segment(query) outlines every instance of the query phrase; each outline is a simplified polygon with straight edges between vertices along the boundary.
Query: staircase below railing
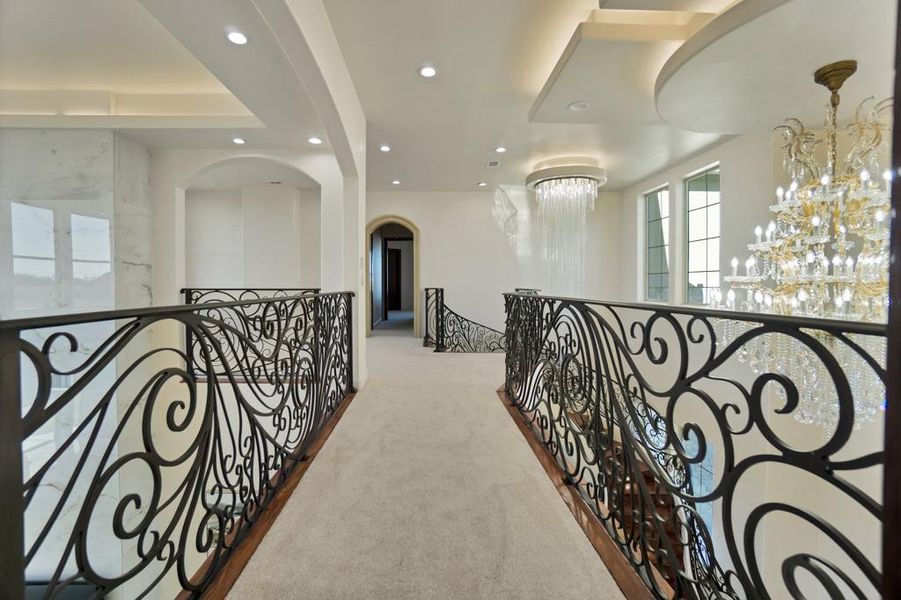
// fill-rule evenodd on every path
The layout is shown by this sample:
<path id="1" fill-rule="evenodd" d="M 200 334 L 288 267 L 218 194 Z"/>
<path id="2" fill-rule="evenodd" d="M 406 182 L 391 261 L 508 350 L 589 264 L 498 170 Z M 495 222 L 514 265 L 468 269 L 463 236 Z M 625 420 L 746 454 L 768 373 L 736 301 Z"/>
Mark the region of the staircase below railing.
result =
<path id="1" fill-rule="evenodd" d="M 592 515 L 592 524 L 579 520 L 591 539 L 593 531 L 605 538 L 595 543 L 623 588 L 645 587 L 654 598 L 869 598 L 880 596 L 879 541 L 898 543 L 890 534 L 882 539 L 881 475 L 884 461 L 882 421 L 866 411 L 872 399 L 885 393 L 885 325 L 793 318 L 646 304 L 613 303 L 521 294 L 506 294 L 507 338 L 505 398 L 563 475 L 569 497 L 582 500 L 577 515 Z M 838 423 L 831 429 L 805 423 L 810 388 L 817 389 L 819 405 L 834 403 Z M 794 380 L 795 364 L 803 365 L 804 380 Z"/>
<path id="2" fill-rule="evenodd" d="M 446 306 L 444 298 L 444 288 L 425 288 L 425 329 L 423 346 L 434 347 L 436 352 L 481 353 L 489 353 L 504 352 L 506 347 L 505 337 L 502 332 L 478 323 L 460 315 Z"/>

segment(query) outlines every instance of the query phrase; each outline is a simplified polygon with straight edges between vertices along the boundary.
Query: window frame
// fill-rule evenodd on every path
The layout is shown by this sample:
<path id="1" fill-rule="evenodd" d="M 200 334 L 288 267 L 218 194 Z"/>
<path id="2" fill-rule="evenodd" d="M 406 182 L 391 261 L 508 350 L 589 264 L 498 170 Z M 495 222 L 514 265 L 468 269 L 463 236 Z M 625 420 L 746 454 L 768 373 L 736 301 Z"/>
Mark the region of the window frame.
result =
<path id="1" fill-rule="evenodd" d="M 721 163 L 717 161 L 685 175 L 682 181 L 683 205 L 682 216 L 684 220 L 684 225 L 681 229 L 684 236 L 683 244 L 684 256 L 682 274 L 684 278 L 684 283 L 681 287 L 684 295 L 684 304 L 695 306 L 705 306 L 704 290 L 715 289 L 707 284 L 709 274 L 716 273 L 719 281 L 718 290 L 722 285 L 721 251 L 722 229 L 722 196 Z M 718 200 L 713 203 L 709 202 L 710 189 L 705 189 L 705 203 L 702 207 L 691 208 L 689 185 L 694 180 L 709 175 L 713 170 L 717 172 L 719 183 L 717 192 Z M 705 216 L 705 227 L 709 227 L 709 209 L 714 206 L 718 207 L 717 226 L 717 236 L 709 236 L 709 230 L 705 233 L 705 237 L 692 240 L 690 231 L 691 221 L 691 213 L 703 211 Z M 691 254 L 690 250 L 691 242 L 705 241 L 705 269 L 701 271 L 691 271 Z M 702 297 L 700 302 L 691 302 L 691 274 L 705 273 L 705 284 L 702 290 Z M 709 244 L 710 240 L 716 240 L 719 248 L 717 259 L 716 269 L 710 269 L 709 258 Z"/>
<path id="2" fill-rule="evenodd" d="M 672 249 L 673 245 L 670 233 L 673 215 L 673 195 L 671 191 L 669 181 L 651 189 L 641 194 L 644 235 L 644 239 L 642 255 L 643 266 L 642 270 L 643 276 L 643 301 L 669 303 L 672 299 L 672 288 L 671 281 L 673 261 Z M 665 227 L 661 230 L 664 237 L 665 243 L 651 248 L 648 236 L 648 230 L 651 222 L 649 218 L 648 201 L 650 196 L 656 194 L 660 195 L 663 191 L 666 195 L 667 216 L 658 218 L 653 222 L 665 222 Z M 667 273 L 651 273 L 649 268 L 650 250 L 659 248 L 664 249 L 664 255 L 667 259 Z M 649 298 L 649 277 L 653 275 L 666 275 L 666 293 L 664 298 Z"/>

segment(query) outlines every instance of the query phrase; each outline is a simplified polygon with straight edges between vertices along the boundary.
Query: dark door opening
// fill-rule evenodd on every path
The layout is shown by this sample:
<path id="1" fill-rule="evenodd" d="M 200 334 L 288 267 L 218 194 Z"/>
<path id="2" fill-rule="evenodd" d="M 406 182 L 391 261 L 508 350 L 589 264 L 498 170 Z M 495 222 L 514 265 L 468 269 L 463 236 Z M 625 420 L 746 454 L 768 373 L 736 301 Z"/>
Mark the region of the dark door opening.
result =
<path id="1" fill-rule="evenodd" d="M 402 277 L 402 250 L 395 248 L 386 248 L 387 253 L 386 268 L 386 276 L 387 280 L 386 291 L 386 303 L 387 311 L 398 311 L 402 310 L 402 299 L 401 295 Z"/>
<path id="2" fill-rule="evenodd" d="M 371 324 L 373 330 L 403 330 L 412 332 L 414 303 L 414 252 L 413 233 L 398 223 L 389 223 L 377 229 L 372 233 L 370 241 Z"/>

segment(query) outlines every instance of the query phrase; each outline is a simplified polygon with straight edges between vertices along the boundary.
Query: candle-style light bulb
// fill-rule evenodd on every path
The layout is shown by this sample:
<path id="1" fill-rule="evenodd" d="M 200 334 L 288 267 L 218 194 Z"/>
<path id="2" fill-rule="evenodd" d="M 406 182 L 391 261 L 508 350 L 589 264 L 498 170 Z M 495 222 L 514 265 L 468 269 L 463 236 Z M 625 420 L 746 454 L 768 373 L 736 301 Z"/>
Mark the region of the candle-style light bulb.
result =
<path id="1" fill-rule="evenodd" d="M 783 187 L 779 186 L 776 190 L 776 194 L 777 200 L 781 202 L 784 198 L 785 191 Z"/>
<path id="2" fill-rule="evenodd" d="M 757 225 L 754 230 L 754 231 L 758 245 L 761 241 L 761 239 L 763 232 L 763 228 L 759 225 Z"/>
<path id="3" fill-rule="evenodd" d="M 733 257 L 731 261 L 732 273 L 733 277 L 737 275 L 737 271 L 739 262 L 739 260 L 737 257 Z"/>
<path id="4" fill-rule="evenodd" d="M 863 182 L 868 182 L 870 178 L 870 174 L 868 170 L 867 169 L 863 169 L 860 173 L 860 180 Z"/>

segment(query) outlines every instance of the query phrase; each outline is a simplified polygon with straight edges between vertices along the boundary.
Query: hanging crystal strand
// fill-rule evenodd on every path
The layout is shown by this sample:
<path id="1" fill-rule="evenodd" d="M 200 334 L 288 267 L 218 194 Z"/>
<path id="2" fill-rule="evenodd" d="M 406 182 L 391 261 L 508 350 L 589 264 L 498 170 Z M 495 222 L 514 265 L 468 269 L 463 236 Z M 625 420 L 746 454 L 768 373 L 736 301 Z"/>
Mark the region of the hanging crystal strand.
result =
<path id="1" fill-rule="evenodd" d="M 562 178 L 540 183 L 536 188 L 537 192 L 545 260 L 550 270 L 550 287 L 554 293 L 565 295 L 582 295 L 584 278 L 584 265 L 586 238 L 586 228 L 588 213 L 594 208 L 597 192 L 597 182 L 586 178 Z"/>

